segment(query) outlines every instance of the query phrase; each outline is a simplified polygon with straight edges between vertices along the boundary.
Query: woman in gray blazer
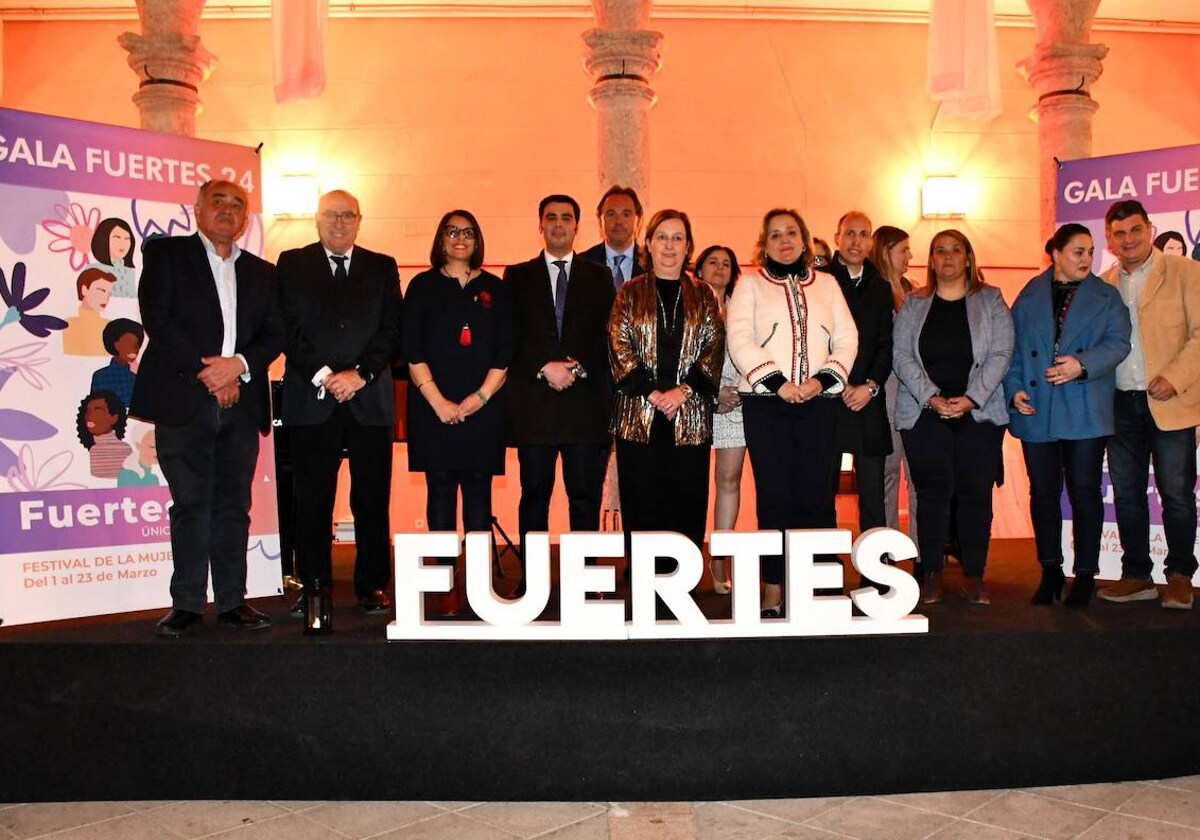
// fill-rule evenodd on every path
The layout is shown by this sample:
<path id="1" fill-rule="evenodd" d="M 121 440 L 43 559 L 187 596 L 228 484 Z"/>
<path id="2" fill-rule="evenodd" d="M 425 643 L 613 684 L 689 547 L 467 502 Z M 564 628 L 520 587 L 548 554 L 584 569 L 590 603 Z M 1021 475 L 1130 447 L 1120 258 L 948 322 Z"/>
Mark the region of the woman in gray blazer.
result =
<path id="1" fill-rule="evenodd" d="M 941 577 L 952 502 L 957 504 L 957 523 L 967 599 L 974 604 L 991 603 L 983 584 L 992 520 L 992 487 L 1000 470 L 1004 429 L 1008 419 L 1002 384 L 1012 356 L 1014 335 L 1011 315 L 998 289 L 983 283 L 971 243 L 963 233 L 953 229 L 939 232 L 930 243 L 927 285 L 908 296 L 894 323 L 894 369 L 900 383 L 895 418 L 908 457 L 919 502 L 917 527 L 923 572 L 922 599 L 925 604 L 941 600 Z"/>

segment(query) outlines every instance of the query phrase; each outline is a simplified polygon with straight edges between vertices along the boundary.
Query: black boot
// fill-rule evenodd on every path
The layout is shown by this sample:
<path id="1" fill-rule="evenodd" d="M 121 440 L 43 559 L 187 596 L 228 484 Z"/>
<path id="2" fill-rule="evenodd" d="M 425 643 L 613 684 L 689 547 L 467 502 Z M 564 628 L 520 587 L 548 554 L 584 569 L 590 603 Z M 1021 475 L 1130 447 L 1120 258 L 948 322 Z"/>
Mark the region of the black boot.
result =
<path id="1" fill-rule="evenodd" d="M 1059 566 L 1043 565 L 1041 581 L 1031 600 L 1032 605 L 1049 605 L 1056 600 L 1060 600 L 1065 578 L 1064 574 Z"/>
<path id="2" fill-rule="evenodd" d="M 323 581 L 313 581 L 305 587 L 304 629 L 303 634 L 308 635 L 324 635 L 332 632 L 331 612 L 332 604 L 331 585 Z"/>
<path id="3" fill-rule="evenodd" d="M 1086 608 L 1095 589 L 1094 573 L 1077 572 L 1069 592 L 1063 602 L 1065 606 L 1076 608 Z"/>

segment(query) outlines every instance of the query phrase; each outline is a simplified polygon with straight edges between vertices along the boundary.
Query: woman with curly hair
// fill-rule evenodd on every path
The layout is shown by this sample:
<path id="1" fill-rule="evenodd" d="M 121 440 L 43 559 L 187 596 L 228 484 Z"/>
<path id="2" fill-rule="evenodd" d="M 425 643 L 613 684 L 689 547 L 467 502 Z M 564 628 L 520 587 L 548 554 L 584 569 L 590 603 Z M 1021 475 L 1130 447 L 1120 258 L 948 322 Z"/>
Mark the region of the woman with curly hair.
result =
<path id="1" fill-rule="evenodd" d="M 81 401 L 76 418 L 77 433 L 82 445 L 89 451 L 90 472 L 94 477 L 116 479 L 126 458 L 132 453 L 132 447 L 123 442 L 127 422 L 126 407 L 114 392 L 107 390 L 91 392 Z"/>

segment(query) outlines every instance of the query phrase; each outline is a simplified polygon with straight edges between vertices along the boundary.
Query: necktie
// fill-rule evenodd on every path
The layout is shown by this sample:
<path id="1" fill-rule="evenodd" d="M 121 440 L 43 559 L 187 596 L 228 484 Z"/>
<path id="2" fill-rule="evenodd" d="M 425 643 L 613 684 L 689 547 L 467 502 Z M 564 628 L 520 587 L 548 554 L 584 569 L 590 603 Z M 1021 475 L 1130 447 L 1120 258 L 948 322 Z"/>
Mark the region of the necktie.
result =
<path id="1" fill-rule="evenodd" d="M 348 275 L 345 265 L 348 258 L 345 256 L 331 255 L 331 259 L 336 263 L 336 267 L 334 271 L 334 279 L 340 281 L 345 281 Z"/>
<path id="2" fill-rule="evenodd" d="M 622 254 L 618 254 L 613 256 L 613 266 L 612 271 L 614 283 L 614 287 L 618 289 L 626 281 L 620 264 L 627 258 Z"/>
<path id="3" fill-rule="evenodd" d="M 568 283 L 568 276 L 565 268 L 566 260 L 556 260 L 552 262 L 558 269 L 555 292 L 555 310 L 558 333 L 561 338 L 563 321 Z"/>

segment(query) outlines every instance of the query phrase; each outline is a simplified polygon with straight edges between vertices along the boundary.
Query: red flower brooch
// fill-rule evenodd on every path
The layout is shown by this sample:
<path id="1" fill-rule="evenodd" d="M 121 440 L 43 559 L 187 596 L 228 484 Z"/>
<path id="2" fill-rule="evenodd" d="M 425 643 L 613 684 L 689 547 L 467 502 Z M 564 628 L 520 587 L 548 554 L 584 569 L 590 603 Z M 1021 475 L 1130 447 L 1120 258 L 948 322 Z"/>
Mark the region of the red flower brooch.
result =
<path id="1" fill-rule="evenodd" d="M 474 298 L 486 308 L 491 308 L 492 302 L 492 297 L 489 291 L 482 291 Z"/>

